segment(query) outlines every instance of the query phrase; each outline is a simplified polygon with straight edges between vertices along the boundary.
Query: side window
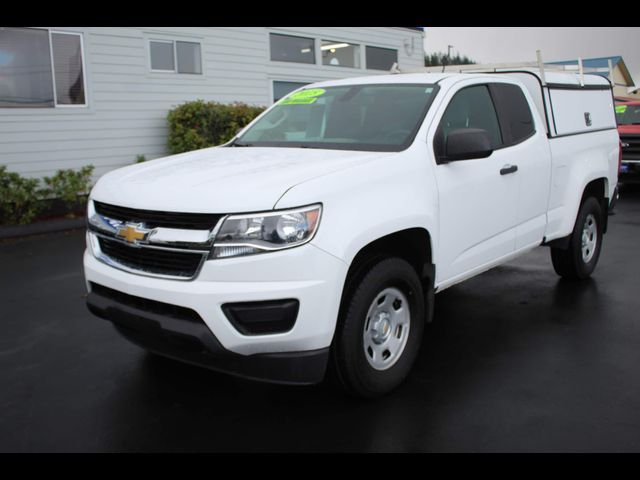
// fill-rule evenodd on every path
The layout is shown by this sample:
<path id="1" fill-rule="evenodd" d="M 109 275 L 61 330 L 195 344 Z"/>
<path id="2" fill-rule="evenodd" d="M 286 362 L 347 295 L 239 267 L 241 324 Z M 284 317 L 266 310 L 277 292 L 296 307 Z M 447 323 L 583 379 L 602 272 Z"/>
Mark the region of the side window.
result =
<path id="1" fill-rule="evenodd" d="M 492 95 L 496 104 L 504 131 L 505 143 L 509 145 L 513 145 L 524 141 L 535 133 L 535 128 L 531 111 L 525 96 L 520 87 L 516 85 L 510 84 L 495 83 L 490 86 Z"/>
<path id="2" fill-rule="evenodd" d="M 493 148 L 501 147 L 503 141 L 496 111 L 486 85 L 478 85 L 461 89 L 451 100 L 440 122 L 434 142 L 437 156 L 443 154 L 449 132 L 460 129 L 483 129 L 488 132 Z"/>

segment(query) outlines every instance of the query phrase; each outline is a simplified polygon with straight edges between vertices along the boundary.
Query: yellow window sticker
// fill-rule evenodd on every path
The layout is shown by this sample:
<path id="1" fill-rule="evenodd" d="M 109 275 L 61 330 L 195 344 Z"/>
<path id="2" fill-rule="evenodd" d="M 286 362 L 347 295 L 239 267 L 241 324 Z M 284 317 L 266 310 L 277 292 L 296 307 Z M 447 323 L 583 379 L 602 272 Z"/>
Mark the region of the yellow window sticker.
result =
<path id="1" fill-rule="evenodd" d="M 620 114 L 621 114 L 625 113 L 627 109 L 627 105 L 619 105 L 615 106 L 615 113 Z"/>
<path id="2" fill-rule="evenodd" d="M 324 94 L 327 90 L 316 88 L 318 89 L 309 89 L 300 91 L 293 94 L 287 97 L 280 102 L 280 105 L 303 105 L 312 104 L 316 102 L 318 98 Z"/>

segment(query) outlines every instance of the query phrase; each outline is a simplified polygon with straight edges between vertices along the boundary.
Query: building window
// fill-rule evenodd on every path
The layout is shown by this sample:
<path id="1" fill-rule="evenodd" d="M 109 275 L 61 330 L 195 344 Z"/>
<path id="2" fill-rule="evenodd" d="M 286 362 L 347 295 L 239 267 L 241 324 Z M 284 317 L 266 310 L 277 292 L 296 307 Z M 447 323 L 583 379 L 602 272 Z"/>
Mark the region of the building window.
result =
<path id="1" fill-rule="evenodd" d="M 398 54 L 397 50 L 384 48 L 367 46 L 366 49 L 366 69 L 383 70 L 390 70 L 393 64 L 398 62 Z"/>
<path id="2" fill-rule="evenodd" d="M 315 40 L 311 38 L 292 36 L 271 33 L 270 36 L 270 42 L 271 60 L 276 61 L 281 61 L 299 63 L 315 64 Z"/>
<path id="3" fill-rule="evenodd" d="M 168 71 L 175 72 L 174 50 L 174 46 L 172 41 L 150 41 L 151 70 L 160 71 Z"/>
<path id="4" fill-rule="evenodd" d="M 202 74 L 201 55 L 201 47 L 199 43 L 195 42 L 178 41 L 156 40 L 150 40 L 150 50 L 151 70 L 161 72 L 170 72 L 186 74 Z"/>
<path id="5" fill-rule="evenodd" d="M 51 37 L 55 83 L 56 101 L 57 105 L 82 105 L 86 104 L 85 99 L 82 48 L 80 35 L 75 34 L 52 32 Z"/>
<path id="6" fill-rule="evenodd" d="M 177 68 L 179 73 L 198 74 L 202 74 L 201 61 L 201 48 L 199 43 L 178 41 L 176 44 Z"/>
<path id="7" fill-rule="evenodd" d="M 355 68 L 360 68 L 360 49 L 359 45 L 351 44 L 344 42 L 326 40 L 322 40 L 321 45 L 322 61 L 323 65 L 341 66 Z"/>
<path id="8" fill-rule="evenodd" d="M 0 107 L 11 107 L 24 108 L 64 106 L 86 106 L 83 51 L 81 34 L 68 32 L 53 32 L 43 29 L 4 27 L 0 29 Z"/>
<path id="9" fill-rule="evenodd" d="M 308 83 L 295 82 L 285 81 L 273 81 L 273 97 L 274 103 L 278 101 L 287 95 L 291 92 L 308 84 Z"/>

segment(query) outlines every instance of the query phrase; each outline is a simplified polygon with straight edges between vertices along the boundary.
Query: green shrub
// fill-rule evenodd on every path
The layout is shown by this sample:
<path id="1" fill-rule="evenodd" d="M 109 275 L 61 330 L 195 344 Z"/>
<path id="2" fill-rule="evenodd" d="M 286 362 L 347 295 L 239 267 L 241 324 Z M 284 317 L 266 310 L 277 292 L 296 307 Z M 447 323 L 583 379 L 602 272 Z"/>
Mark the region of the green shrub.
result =
<path id="1" fill-rule="evenodd" d="M 168 146 L 170 153 L 175 154 L 218 145 L 229 141 L 239 130 L 245 126 L 264 110 L 264 107 L 251 106 L 243 103 L 225 104 L 199 100 L 183 104 L 171 110 L 168 114 L 169 131 Z"/>
<path id="2" fill-rule="evenodd" d="M 26 224 L 33 220 L 43 207 L 40 197 L 39 183 L 39 179 L 24 178 L 16 172 L 6 172 L 6 166 L 0 166 L 0 223 L 13 224 Z"/>
<path id="3" fill-rule="evenodd" d="M 66 206 L 70 211 L 80 207 L 86 203 L 86 199 L 84 195 L 88 194 L 91 187 L 91 177 L 94 170 L 94 165 L 83 166 L 80 170 L 67 169 L 65 170 L 58 170 L 53 177 L 44 177 L 46 188 L 45 192 L 50 196 L 63 200 Z"/>
<path id="4" fill-rule="evenodd" d="M 142 163 L 147 161 L 146 156 L 143 154 L 139 154 L 137 155 L 136 156 L 135 163 Z"/>

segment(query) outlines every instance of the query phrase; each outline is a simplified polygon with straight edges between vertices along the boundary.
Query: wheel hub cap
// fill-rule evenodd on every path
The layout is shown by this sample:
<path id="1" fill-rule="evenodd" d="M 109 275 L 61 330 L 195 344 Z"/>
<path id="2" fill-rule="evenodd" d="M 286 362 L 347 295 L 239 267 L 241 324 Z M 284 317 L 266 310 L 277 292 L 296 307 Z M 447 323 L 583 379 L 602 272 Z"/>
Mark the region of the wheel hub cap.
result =
<path id="1" fill-rule="evenodd" d="M 581 240 L 582 259 L 584 263 L 588 263 L 594 256 L 597 243 L 597 224 L 593 214 L 589 214 L 585 220 L 582 233 Z"/>
<path id="2" fill-rule="evenodd" d="M 372 335 L 372 339 L 375 343 L 380 344 L 384 343 L 388 338 L 391 332 L 391 324 L 389 320 L 390 315 L 385 312 L 381 312 L 377 317 L 371 328 Z"/>
<path id="3" fill-rule="evenodd" d="M 375 297 L 369 308 L 365 322 L 363 334 L 363 344 L 365 357 L 370 365 L 377 370 L 386 370 L 395 364 L 402 354 L 408 340 L 410 324 L 410 308 L 407 298 L 402 291 L 396 288 L 386 288 Z"/>

